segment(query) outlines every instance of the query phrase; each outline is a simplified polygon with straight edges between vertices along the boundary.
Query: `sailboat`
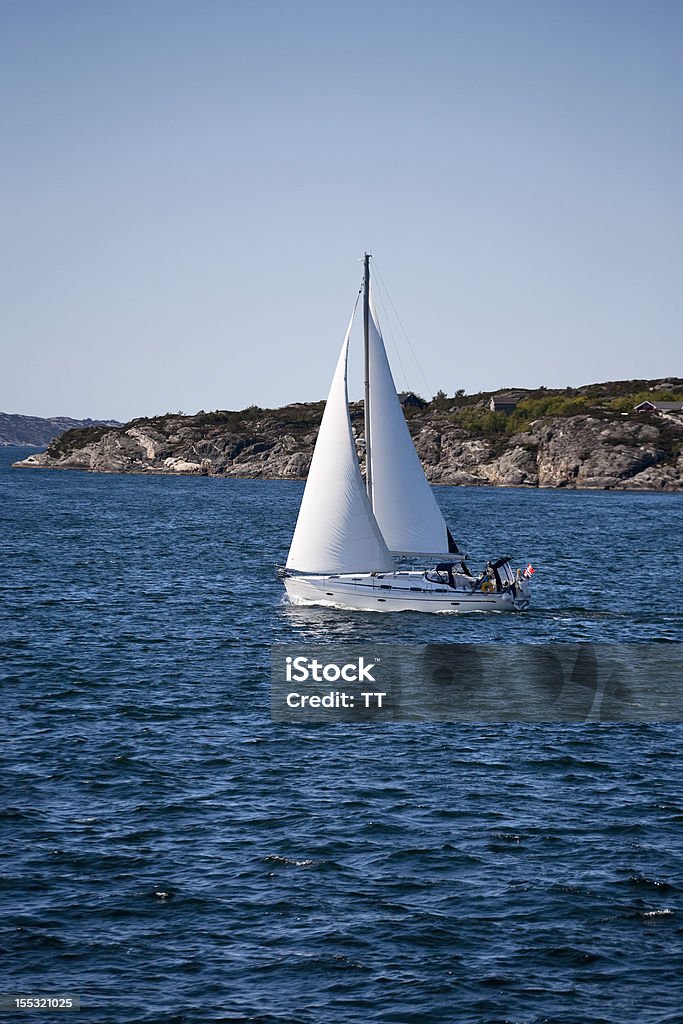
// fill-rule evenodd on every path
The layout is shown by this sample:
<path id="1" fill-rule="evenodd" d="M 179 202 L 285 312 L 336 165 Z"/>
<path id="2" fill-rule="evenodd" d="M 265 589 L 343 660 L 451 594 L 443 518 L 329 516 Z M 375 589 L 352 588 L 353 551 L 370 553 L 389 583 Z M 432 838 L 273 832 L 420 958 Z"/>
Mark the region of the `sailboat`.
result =
<path id="1" fill-rule="evenodd" d="M 509 556 L 490 560 L 479 574 L 471 571 L 466 558 L 447 526 L 414 447 L 398 398 L 381 333 L 370 281 L 370 255 L 365 253 L 362 287 L 344 338 L 321 423 L 286 565 L 278 571 L 291 603 L 373 611 L 426 611 L 430 612 L 521 611 L 529 606 L 531 565 L 514 573 Z M 363 298 L 364 355 L 365 481 L 361 474 L 349 411 L 347 377 L 348 349 L 353 322 L 361 293 Z"/>

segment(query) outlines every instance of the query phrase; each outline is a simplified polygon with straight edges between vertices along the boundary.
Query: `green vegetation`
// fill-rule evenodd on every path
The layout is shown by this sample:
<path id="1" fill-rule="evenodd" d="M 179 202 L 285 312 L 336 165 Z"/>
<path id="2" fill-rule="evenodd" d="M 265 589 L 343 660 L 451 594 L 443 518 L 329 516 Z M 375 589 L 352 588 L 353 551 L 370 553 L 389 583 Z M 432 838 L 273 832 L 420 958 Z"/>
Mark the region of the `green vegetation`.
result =
<path id="1" fill-rule="evenodd" d="M 540 398 L 527 399 L 519 403 L 515 411 L 507 417 L 507 432 L 511 434 L 525 430 L 532 421 L 545 417 L 568 417 L 588 413 L 595 407 L 595 403 L 587 396 L 572 397 L 560 394 L 556 395 L 551 394 Z"/>
<path id="2" fill-rule="evenodd" d="M 505 437 L 526 430 L 531 422 L 545 417 L 572 416 L 589 412 L 597 412 L 592 402 L 586 397 L 573 398 L 560 395 L 551 394 L 538 398 L 531 398 L 520 402 L 515 411 L 509 414 L 491 411 L 487 402 L 458 408 L 449 412 L 446 417 L 447 421 L 470 433 L 490 438 Z"/>
<path id="3" fill-rule="evenodd" d="M 56 458 L 60 458 L 99 440 L 106 434 L 121 428 L 104 425 L 90 427 L 74 428 L 66 431 L 51 442 L 47 450 L 50 455 Z"/>
<path id="4" fill-rule="evenodd" d="M 435 395 L 431 403 L 432 408 L 439 410 L 444 410 L 449 409 L 452 403 L 448 399 L 446 394 L 443 390 L 439 390 Z"/>
<path id="5" fill-rule="evenodd" d="M 423 415 L 432 415 L 436 419 L 442 419 L 471 433 L 494 441 L 527 430 L 531 423 L 539 419 L 588 415 L 607 420 L 621 418 L 625 412 L 634 416 L 645 415 L 635 413 L 635 406 L 646 400 L 654 402 L 683 401 L 683 390 L 677 387 L 668 390 L 652 391 L 652 381 L 630 381 L 590 385 L 576 389 L 552 390 L 540 388 L 528 393 L 512 413 L 492 412 L 489 407 L 490 398 L 499 393 L 484 392 L 465 397 L 459 390 L 452 399 L 446 399 L 444 392 L 439 392 Z"/>
<path id="6" fill-rule="evenodd" d="M 491 411 L 487 408 L 474 408 L 465 408 L 460 412 L 453 413 L 448 416 L 449 421 L 469 432 L 489 436 L 503 436 L 507 431 L 507 424 L 508 418 L 504 413 Z"/>
<path id="7" fill-rule="evenodd" d="M 615 398 L 606 404 L 605 408 L 617 412 L 631 412 L 635 406 L 645 401 L 658 402 L 683 402 L 683 391 L 665 391 L 659 392 L 641 391 L 634 394 Z"/>

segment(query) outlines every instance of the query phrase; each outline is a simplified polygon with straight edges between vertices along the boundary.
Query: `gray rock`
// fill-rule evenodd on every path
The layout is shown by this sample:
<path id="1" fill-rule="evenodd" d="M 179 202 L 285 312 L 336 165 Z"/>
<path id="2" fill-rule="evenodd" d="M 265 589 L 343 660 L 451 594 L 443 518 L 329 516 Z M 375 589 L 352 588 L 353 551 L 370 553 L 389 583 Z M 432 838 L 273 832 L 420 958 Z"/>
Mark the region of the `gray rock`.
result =
<path id="1" fill-rule="evenodd" d="M 586 414 L 538 419 L 516 435 L 479 436 L 456 425 L 453 420 L 429 408 L 410 415 L 409 426 L 428 478 L 433 484 L 526 487 L 607 488 L 678 491 L 683 489 L 683 417 L 658 417 L 650 421 L 644 418 Z M 88 469 L 93 471 L 182 474 L 272 479 L 303 479 L 308 474 L 323 404 L 269 411 L 261 410 L 182 417 L 177 415 L 141 420 L 113 429 L 102 427 L 69 432 L 54 441 L 46 452 L 31 456 L 16 465 L 27 467 Z M 360 406 L 351 408 L 359 461 L 364 462 L 363 422 Z"/>

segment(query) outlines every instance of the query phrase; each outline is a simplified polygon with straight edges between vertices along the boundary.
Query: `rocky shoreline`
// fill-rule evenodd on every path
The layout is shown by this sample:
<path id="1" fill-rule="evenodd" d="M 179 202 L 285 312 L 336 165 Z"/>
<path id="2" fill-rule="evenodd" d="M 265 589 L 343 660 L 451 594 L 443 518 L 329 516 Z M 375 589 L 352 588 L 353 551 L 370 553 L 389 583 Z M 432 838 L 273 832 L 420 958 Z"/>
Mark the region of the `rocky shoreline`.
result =
<path id="1" fill-rule="evenodd" d="M 683 491 L 683 414 L 608 412 L 598 407 L 573 415 L 539 417 L 514 434 L 464 428 L 450 406 L 434 401 L 423 408 L 406 410 L 406 418 L 430 483 L 445 485 Z M 139 420 L 115 428 L 104 426 L 71 430 L 54 440 L 45 452 L 34 454 L 14 465 L 23 468 L 77 469 L 100 472 L 198 475 L 256 479 L 303 479 L 307 475 L 324 403 L 317 403 L 274 410 L 251 409 L 240 412 L 200 413 L 192 417 L 175 414 Z M 350 406 L 361 464 L 363 455 L 363 404 Z M 500 421 L 493 424 L 501 432 Z"/>

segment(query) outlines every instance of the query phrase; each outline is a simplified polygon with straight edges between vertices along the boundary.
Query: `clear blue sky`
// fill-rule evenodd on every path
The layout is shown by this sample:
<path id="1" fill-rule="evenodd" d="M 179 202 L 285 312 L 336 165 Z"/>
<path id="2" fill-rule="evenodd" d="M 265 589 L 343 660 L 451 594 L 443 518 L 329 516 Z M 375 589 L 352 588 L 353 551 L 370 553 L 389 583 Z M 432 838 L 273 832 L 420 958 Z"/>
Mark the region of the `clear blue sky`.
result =
<path id="1" fill-rule="evenodd" d="M 360 276 L 359 256 L 370 248 L 432 390 L 491 389 L 506 385 L 563 386 L 608 379 L 681 374 L 682 190 L 681 158 L 683 5 L 677 0 L 457 0 L 450 2 L 255 0 L 0 0 L 2 270 L 0 274 L 0 410 L 33 414 L 126 418 L 168 411 L 278 405 L 324 398 Z M 424 379 L 403 351 L 409 386 L 426 393 Z"/>

